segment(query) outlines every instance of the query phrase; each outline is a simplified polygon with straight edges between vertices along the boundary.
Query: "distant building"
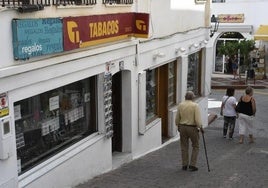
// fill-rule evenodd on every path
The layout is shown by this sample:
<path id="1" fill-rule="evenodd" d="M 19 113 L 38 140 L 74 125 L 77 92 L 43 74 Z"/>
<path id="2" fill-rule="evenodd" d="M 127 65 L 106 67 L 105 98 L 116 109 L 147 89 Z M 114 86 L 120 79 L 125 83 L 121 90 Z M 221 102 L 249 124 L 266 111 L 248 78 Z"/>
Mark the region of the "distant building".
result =
<path id="1" fill-rule="evenodd" d="M 256 49 L 251 56 L 251 60 L 252 66 L 255 70 L 256 78 L 263 79 L 266 75 L 268 71 L 268 65 L 267 67 L 268 58 L 267 54 L 268 40 L 268 24 L 267 20 L 266 9 L 268 2 L 261 0 L 254 0 L 245 1 L 241 0 L 237 1 L 228 0 L 220 1 L 212 1 L 211 8 L 211 13 L 218 17 L 220 22 L 218 32 L 214 34 L 214 35 L 211 41 L 213 46 L 215 46 L 211 61 L 213 62 L 213 72 L 229 73 L 228 68 L 226 58 L 218 53 L 217 48 L 220 44 L 228 42 L 234 40 L 242 40 L 246 39 L 249 40 L 253 39 L 256 43 Z M 241 57 L 240 62 L 240 71 L 244 73 L 245 71 L 243 61 L 243 57 Z"/>

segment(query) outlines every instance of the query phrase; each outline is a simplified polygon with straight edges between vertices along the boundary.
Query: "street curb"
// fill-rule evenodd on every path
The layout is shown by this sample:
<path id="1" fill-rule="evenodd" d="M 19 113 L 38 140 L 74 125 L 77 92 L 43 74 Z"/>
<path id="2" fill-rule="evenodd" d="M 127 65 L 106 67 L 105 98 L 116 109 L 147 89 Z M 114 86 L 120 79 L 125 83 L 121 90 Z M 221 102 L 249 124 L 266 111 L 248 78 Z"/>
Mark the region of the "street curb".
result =
<path id="1" fill-rule="evenodd" d="M 211 89 L 226 89 L 231 86 L 232 87 L 236 89 L 244 89 L 249 86 L 250 86 L 255 89 L 263 89 L 267 88 L 266 86 L 258 85 L 228 85 L 230 86 L 226 85 L 213 85 L 212 84 Z"/>
<path id="2" fill-rule="evenodd" d="M 209 113 L 211 114 L 208 114 L 208 125 L 209 125 L 217 118 L 217 114 L 213 113 Z"/>

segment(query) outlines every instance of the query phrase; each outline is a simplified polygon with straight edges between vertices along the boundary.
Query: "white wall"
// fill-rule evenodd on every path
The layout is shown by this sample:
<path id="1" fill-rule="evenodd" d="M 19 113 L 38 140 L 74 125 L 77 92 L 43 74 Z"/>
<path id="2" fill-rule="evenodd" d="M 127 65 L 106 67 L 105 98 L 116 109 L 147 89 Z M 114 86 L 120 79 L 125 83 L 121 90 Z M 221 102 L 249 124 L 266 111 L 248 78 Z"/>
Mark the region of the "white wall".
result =
<path id="1" fill-rule="evenodd" d="M 0 57 L 3 57 L 0 64 L 0 93 L 9 91 L 10 103 L 12 104 L 17 101 L 75 81 L 105 72 L 105 62 L 113 61 L 114 65 L 110 70 L 113 74 L 119 71 L 119 60 L 125 60 L 125 69 L 129 71 L 127 76 L 131 82 L 131 101 L 124 104 L 131 104 L 128 108 L 125 105 L 124 110 L 131 110 L 130 121 L 124 118 L 122 122 L 131 124 L 131 130 L 126 130 L 130 140 L 125 142 L 125 151 L 131 150 L 134 159 L 141 156 L 161 146 L 161 122 L 159 118 L 147 127 L 146 133 L 142 136 L 138 132 L 138 73 L 149 68 L 154 68 L 175 60 L 181 58 L 183 63 L 179 78 L 181 82 L 178 95 L 180 96 L 179 103 L 183 98 L 186 90 L 187 68 L 187 56 L 205 47 L 203 41 L 208 39 L 208 29 L 205 25 L 205 14 L 204 6 L 192 9 L 184 8 L 176 10 L 170 8 L 170 3 L 166 0 L 159 0 L 155 1 L 139 1 L 132 7 L 125 7 L 119 10 L 127 12 L 134 9 L 142 12 L 147 11 L 151 14 L 150 31 L 150 38 L 141 40 L 141 44 L 137 44 L 136 39 L 96 47 L 68 52 L 60 54 L 34 58 L 29 61 L 13 61 L 11 29 L 11 19 L 16 17 L 25 18 L 34 18 L 52 16 L 88 15 L 88 10 L 58 9 L 53 8 L 35 13 L 19 14 L 13 11 L 4 11 L 0 12 L 1 19 L 0 22 L 2 35 L 0 35 Z M 48 162 L 40 165 L 19 177 L 21 186 L 26 185 L 30 187 L 39 187 L 44 184 L 48 187 L 69 187 L 81 182 L 96 175 L 104 172 L 112 168 L 111 143 L 111 139 L 105 139 L 102 134 L 99 134 L 84 143 L 84 140 L 75 145 L 78 148 L 71 147 L 72 151 L 65 151 L 55 156 L 58 160 Z M 1 172 L 5 171 L 4 176 L 0 175 L 0 187 L 7 181 L 16 183 L 17 178 L 16 155 L 14 154 L 10 160 L 4 162 L 0 161 L 0 166 Z M 197 101 L 202 109 L 202 118 L 206 125 L 207 115 L 207 97 L 205 95 Z M 101 4 L 91 9 L 90 14 L 96 14 L 100 13 L 105 9 Z M 164 57 L 153 59 L 154 54 L 159 52 L 164 53 Z M 116 12 L 119 8 L 114 8 L 110 7 L 106 13 Z M 176 50 L 181 47 L 185 48 L 184 52 Z M 208 77 L 204 77 L 201 82 L 207 82 Z M 15 148 L 15 134 L 13 137 L 13 148 Z M 204 74 L 209 70 L 209 64 L 205 69 Z M 10 110 L 13 117 L 13 108 L 11 104 Z M 15 126 L 11 125 L 14 135 Z M 193 44 L 198 44 L 198 47 L 193 47 Z M 102 131 L 104 125 L 99 125 Z M 71 170 L 75 171 L 65 176 Z M 38 178 L 36 182 L 31 182 L 36 178 Z M 98 0 L 99 4 L 103 1 Z M 47 163 L 47 166 L 41 166 Z"/>
<path id="2" fill-rule="evenodd" d="M 70 188 L 80 183 L 82 183 L 95 176 L 108 171 L 111 170 L 112 163 L 111 148 L 111 141 L 99 136 L 91 140 L 91 142 L 83 143 L 89 145 L 82 150 L 81 146 L 76 149 L 57 159 L 48 163 L 48 167 L 38 169 L 30 175 L 31 170 L 27 172 L 20 177 L 20 187 L 35 188 L 45 188 L 49 187 L 54 188 Z M 81 151 L 73 155 L 71 154 L 77 152 L 78 148 Z"/>
<path id="3" fill-rule="evenodd" d="M 238 30 L 239 33 L 239 25 L 241 28 L 245 25 L 252 25 L 253 27 L 253 32 L 251 33 L 245 34 L 244 32 L 244 36 L 248 39 L 253 39 L 253 37 L 255 33 L 260 25 L 268 25 L 268 15 L 267 13 L 268 1 L 264 0 L 235 0 L 237 1 L 230 0 L 226 0 L 226 2 L 224 3 L 212 3 L 211 6 L 211 14 L 216 14 L 214 15 L 223 14 L 244 14 L 244 19 L 245 17 L 244 23 L 220 23 L 220 27 L 229 26 L 235 26 Z M 265 45 L 266 56 L 265 60 L 266 64 L 266 72 L 268 72 L 268 41 L 256 41 L 256 47 L 261 47 L 259 46 Z M 215 40 L 217 39 L 219 33 L 216 33 L 212 40 Z M 215 57 L 215 52 L 214 54 L 213 53 L 211 57 Z M 215 61 L 215 59 L 211 59 L 211 61 Z"/>
<path id="4" fill-rule="evenodd" d="M 205 6 L 203 6 L 193 4 L 190 9 L 187 4 L 185 6 L 182 2 L 180 9 L 175 9 L 175 7 L 171 7 L 171 5 L 169 1 L 165 0 L 158 0 L 156 1 L 151 1 L 151 8 L 150 6 L 151 12 L 151 20 L 150 37 L 153 38 L 167 36 L 176 33 L 182 33 L 194 29 L 202 27 L 205 27 Z"/>
<path id="5" fill-rule="evenodd" d="M 253 29 L 255 33 L 256 31 L 261 24 L 266 25 L 268 24 L 268 18 L 267 11 L 268 1 L 262 0 L 235 0 L 237 1 L 230 0 L 226 0 L 226 3 L 212 3 L 211 6 L 211 14 L 216 14 L 214 15 L 223 14 L 244 14 L 244 19 L 245 17 L 244 23 L 220 23 L 223 25 L 253 25 Z"/>

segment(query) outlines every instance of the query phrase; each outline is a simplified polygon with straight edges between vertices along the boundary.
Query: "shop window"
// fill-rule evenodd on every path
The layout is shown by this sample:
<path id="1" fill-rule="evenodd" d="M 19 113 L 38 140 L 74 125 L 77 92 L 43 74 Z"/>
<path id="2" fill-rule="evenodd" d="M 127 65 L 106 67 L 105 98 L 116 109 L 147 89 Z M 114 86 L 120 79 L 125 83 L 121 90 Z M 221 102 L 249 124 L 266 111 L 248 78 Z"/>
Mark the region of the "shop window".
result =
<path id="1" fill-rule="evenodd" d="M 170 107 L 176 104 L 176 63 L 175 63 L 176 61 L 169 63 L 168 66 L 168 107 Z"/>
<path id="2" fill-rule="evenodd" d="M 96 87 L 96 77 L 92 77 L 52 90 L 14 103 L 15 128 L 16 130 L 16 140 L 18 163 L 18 170 L 19 174 L 23 173 L 40 163 L 89 135 L 97 131 L 96 120 L 96 99 L 95 95 Z"/>
<path id="3" fill-rule="evenodd" d="M 196 53 L 189 55 L 188 60 L 188 71 L 187 86 L 187 90 L 192 91 L 193 91 L 196 96 L 202 95 L 201 94 L 201 58 L 201 52 L 196 52 Z"/>
<path id="4" fill-rule="evenodd" d="M 154 70 L 150 70 L 146 71 L 146 121 L 148 122 L 156 116 L 157 110 L 157 69 L 152 69 Z"/>

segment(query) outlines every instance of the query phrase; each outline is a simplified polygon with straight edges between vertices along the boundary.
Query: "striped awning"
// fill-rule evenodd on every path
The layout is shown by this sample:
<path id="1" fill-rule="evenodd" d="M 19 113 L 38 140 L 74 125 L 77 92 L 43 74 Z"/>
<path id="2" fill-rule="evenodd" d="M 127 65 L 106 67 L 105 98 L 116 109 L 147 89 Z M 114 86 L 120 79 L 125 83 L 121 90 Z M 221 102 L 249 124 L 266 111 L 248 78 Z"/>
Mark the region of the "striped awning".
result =
<path id="1" fill-rule="evenodd" d="M 254 35 L 254 38 L 255 40 L 259 40 L 268 41 L 268 25 L 260 25 L 258 29 Z"/>

